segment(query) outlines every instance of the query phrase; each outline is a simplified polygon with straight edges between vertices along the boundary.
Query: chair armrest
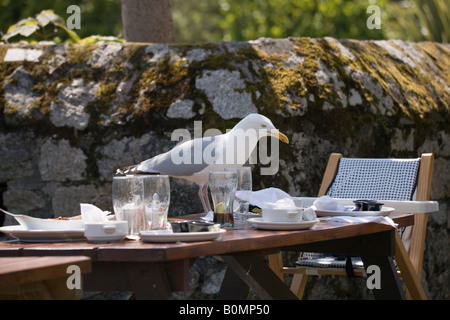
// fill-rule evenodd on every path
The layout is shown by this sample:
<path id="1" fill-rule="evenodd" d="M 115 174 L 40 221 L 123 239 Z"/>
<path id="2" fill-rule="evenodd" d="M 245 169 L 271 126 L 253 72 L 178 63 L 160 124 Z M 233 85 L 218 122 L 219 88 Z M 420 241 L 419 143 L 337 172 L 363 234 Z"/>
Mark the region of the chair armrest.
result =
<path id="1" fill-rule="evenodd" d="M 384 200 L 380 200 L 380 202 L 383 202 L 385 206 L 394 208 L 396 213 L 427 213 L 434 212 L 439 210 L 439 205 L 437 201 L 402 201 Z"/>
<path id="2" fill-rule="evenodd" d="M 396 213 L 427 213 L 434 212 L 439 210 L 439 203 L 436 201 L 405 201 L 383 200 L 378 201 L 384 203 L 384 206 L 394 208 Z M 317 198 L 318 197 L 292 197 L 295 199 L 301 200 L 303 207 L 310 207 Z M 354 199 L 336 199 L 340 205 L 354 205 L 353 201 Z"/>

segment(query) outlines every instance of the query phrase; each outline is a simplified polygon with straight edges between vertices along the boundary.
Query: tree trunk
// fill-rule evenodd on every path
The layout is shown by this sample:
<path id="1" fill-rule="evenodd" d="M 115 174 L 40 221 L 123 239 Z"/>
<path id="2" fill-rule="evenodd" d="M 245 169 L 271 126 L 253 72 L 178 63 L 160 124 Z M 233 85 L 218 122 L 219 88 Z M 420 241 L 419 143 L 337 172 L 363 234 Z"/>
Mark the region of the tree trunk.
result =
<path id="1" fill-rule="evenodd" d="M 125 39 L 130 42 L 138 42 L 165 43 L 174 42 L 174 34 L 172 20 L 171 0 L 121 0 L 122 6 L 122 16 L 124 35 Z"/>

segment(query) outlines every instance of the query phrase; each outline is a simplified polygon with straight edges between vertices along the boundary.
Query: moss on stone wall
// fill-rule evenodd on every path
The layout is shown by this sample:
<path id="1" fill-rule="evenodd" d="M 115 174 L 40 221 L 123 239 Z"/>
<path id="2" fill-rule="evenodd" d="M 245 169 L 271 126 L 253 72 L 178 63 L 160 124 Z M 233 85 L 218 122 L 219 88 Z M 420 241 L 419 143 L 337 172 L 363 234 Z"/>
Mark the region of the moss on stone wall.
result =
<path id="1" fill-rule="evenodd" d="M 399 127 L 407 131 L 404 135 L 414 134 L 415 147 L 420 146 L 437 123 L 449 121 L 449 46 L 433 43 L 412 43 L 400 41 L 365 41 L 299 38 L 278 39 L 263 39 L 249 42 L 190 45 L 163 45 L 103 43 L 87 45 L 20 45 L 0 46 L 0 80 L 1 131 L 17 130 L 25 125 L 43 135 L 57 134 L 76 142 L 80 132 L 88 132 L 99 141 L 105 132 L 120 131 L 119 136 L 139 136 L 149 131 L 159 132 L 161 138 L 178 127 L 192 127 L 192 121 L 186 124 L 186 116 L 168 116 L 170 107 L 179 102 L 187 101 L 189 120 L 199 120 L 224 132 L 234 124 L 241 116 L 254 110 L 271 116 L 274 123 L 289 134 L 302 130 L 327 141 L 353 139 L 361 156 L 380 155 L 392 155 L 391 142 Z M 2 61 L 11 49 L 42 51 L 38 61 Z M 207 88 L 198 87 L 200 82 L 205 83 L 219 81 Z M 61 117 L 74 118 L 66 122 Z M 448 126 L 442 128 L 448 134 Z"/>
<path id="2" fill-rule="evenodd" d="M 272 112 L 278 109 L 286 115 L 286 110 L 303 114 L 314 108 L 325 110 L 357 106 L 359 110 L 381 115 L 423 119 L 431 110 L 448 111 L 448 80 L 449 51 L 448 46 L 426 43 L 415 44 L 397 41 L 337 41 L 331 38 L 319 39 L 300 38 L 296 39 L 284 39 L 267 46 L 263 43 L 209 44 L 202 46 L 151 46 L 140 44 L 122 44 L 113 52 L 108 53 L 108 45 L 97 45 L 37 46 L 43 53 L 38 63 L 3 62 L 1 66 L 1 77 L 6 82 L 17 64 L 23 65 L 34 83 L 32 91 L 39 98 L 32 107 L 47 117 L 50 113 L 50 102 L 58 99 L 58 90 L 68 86 L 75 79 L 81 78 L 85 83 L 94 82 L 99 85 L 94 98 L 95 104 L 87 108 L 90 114 L 96 113 L 100 125 L 105 124 L 104 119 L 117 112 L 121 114 L 119 122 L 134 112 L 138 116 L 151 112 L 163 113 L 177 100 L 190 99 L 195 102 L 196 109 L 208 113 L 201 105 L 208 107 L 212 104 L 195 85 L 195 79 L 202 76 L 203 70 L 221 70 L 238 71 L 246 85 L 245 89 L 239 89 L 250 93 L 253 102 L 261 112 Z M 125 95 L 117 90 L 124 81 L 130 81 Z M 195 51 L 203 51 L 199 59 L 189 58 L 189 53 Z M 12 106 L 5 111 L 10 115 L 18 111 Z M 9 46 L 2 46 L 1 56 L 5 56 Z M 113 101 L 121 95 L 121 101 L 117 106 Z"/>
<path id="3" fill-rule="evenodd" d="M 106 44 L 76 45 L 19 45 L 1 46 L 0 91 L 1 124 L 3 132 L 25 125 L 45 134 L 73 132 L 71 141 L 78 137 L 78 132 L 87 130 L 93 134 L 115 129 L 126 123 L 133 126 L 133 130 L 127 129 L 123 131 L 124 136 L 131 134 L 138 136 L 150 130 L 158 131 L 160 121 L 164 121 L 165 132 L 184 126 L 185 117 L 167 117 L 169 108 L 178 101 L 191 101 L 190 119 L 203 121 L 223 131 L 233 126 L 239 114 L 231 110 L 234 101 L 230 101 L 230 116 L 223 117 L 229 111 L 219 111 L 206 90 L 198 87 L 197 81 L 209 77 L 230 75 L 237 71 L 244 84 L 233 87 L 233 80 L 226 84 L 231 91 L 226 93 L 219 83 L 215 89 L 219 99 L 225 100 L 236 93 L 236 104 L 243 103 L 242 97 L 249 93 L 248 108 L 274 117 L 273 121 L 280 126 L 286 125 L 288 133 L 294 132 L 305 122 L 315 125 L 312 133 L 326 140 L 360 139 L 361 143 L 358 148 L 363 155 L 370 155 L 374 145 L 383 146 L 382 154 L 391 154 L 389 141 L 396 132 L 392 128 L 402 126 L 406 129 L 414 126 L 415 141 L 421 141 L 435 123 L 448 121 L 449 95 L 449 46 L 433 43 L 411 43 L 400 41 L 365 41 L 299 38 L 278 39 L 262 39 L 250 42 L 191 45 Z M 39 50 L 43 53 L 37 61 L 2 61 L 10 49 Z M 84 123 L 80 125 L 70 122 L 55 123 L 59 118 L 54 116 L 57 109 L 67 110 L 65 116 L 78 115 Z M 370 144 L 360 136 L 363 129 L 368 131 L 361 136 L 369 136 L 376 141 Z M 30 88 L 23 87 L 25 80 L 32 83 Z"/>

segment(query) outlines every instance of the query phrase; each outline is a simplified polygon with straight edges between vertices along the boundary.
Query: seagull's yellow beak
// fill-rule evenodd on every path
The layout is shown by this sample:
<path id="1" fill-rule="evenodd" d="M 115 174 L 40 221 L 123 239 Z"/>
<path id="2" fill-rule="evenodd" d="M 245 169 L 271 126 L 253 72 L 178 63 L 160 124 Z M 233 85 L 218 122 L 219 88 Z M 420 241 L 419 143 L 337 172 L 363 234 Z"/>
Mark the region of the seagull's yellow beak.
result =
<path id="1" fill-rule="evenodd" d="M 288 144 L 289 142 L 289 141 L 288 137 L 284 134 L 277 130 L 278 131 L 273 130 L 269 131 L 268 129 L 268 132 L 269 134 L 283 142 Z"/>

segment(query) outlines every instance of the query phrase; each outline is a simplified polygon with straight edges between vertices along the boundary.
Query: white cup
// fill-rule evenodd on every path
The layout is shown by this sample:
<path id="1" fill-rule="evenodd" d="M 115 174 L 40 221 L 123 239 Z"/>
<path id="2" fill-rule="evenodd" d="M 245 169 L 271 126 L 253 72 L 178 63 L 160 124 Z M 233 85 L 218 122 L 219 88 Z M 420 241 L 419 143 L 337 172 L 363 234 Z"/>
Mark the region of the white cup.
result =
<path id="1" fill-rule="evenodd" d="M 289 209 L 267 208 L 263 208 L 262 211 L 262 219 L 263 221 L 272 222 L 298 222 L 302 221 L 302 209 L 298 207 Z"/>
<path id="2" fill-rule="evenodd" d="M 116 242 L 121 240 L 127 235 L 128 229 L 128 221 L 108 221 L 106 222 L 99 222 L 85 223 L 85 229 L 84 234 L 87 239 L 92 242 Z"/>

